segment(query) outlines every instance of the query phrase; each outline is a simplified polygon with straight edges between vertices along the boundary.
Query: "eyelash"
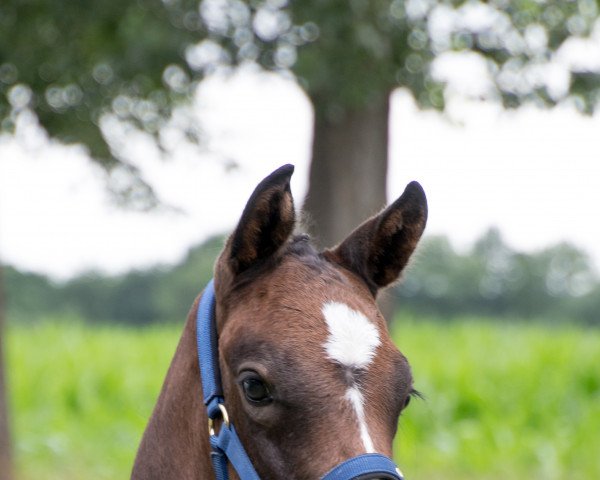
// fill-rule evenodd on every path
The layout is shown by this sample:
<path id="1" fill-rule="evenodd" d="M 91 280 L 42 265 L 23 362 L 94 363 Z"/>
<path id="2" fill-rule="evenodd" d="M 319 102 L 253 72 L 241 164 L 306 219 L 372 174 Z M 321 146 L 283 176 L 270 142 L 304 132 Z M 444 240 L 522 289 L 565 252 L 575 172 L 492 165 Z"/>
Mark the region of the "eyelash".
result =
<path id="1" fill-rule="evenodd" d="M 409 393 L 409 396 L 413 398 L 418 398 L 422 400 L 425 400 L 425 396 L 419 391 L 413 388 Z"/>
<path id="2" fill-rule="evenodd" d="M 409 406 L 411 398 L 415 398 L 424 399 L 424 397 L 420 392 L 413 388 L 409 391 L 409 392 L 407 397 L 405 398 L 403 406 L 401 410 L 401 412 L 403 411 Z"/>

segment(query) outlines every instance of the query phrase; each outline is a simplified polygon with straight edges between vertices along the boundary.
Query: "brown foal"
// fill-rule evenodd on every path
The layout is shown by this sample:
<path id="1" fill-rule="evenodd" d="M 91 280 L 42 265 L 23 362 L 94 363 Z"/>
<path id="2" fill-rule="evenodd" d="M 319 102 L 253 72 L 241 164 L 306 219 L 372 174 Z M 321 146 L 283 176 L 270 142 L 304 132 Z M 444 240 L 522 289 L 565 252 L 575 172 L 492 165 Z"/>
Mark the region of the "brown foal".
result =
<path id="1" fill-rule="evenodd" d="M 294 235 L 295 213 L 289 182 L 294 168 L 286 164 L 264 179 L 251 195 L 238 224 L 217 261 L 214 271 L 220 367 L 227 411 L 259 476 L 264 479 L 315 480 L 346 458 L 372 451 L 391 456 L 399 415 L 410 399 L 413 381 L 408 361 L 392 343 L 384 320 L 375 303 L 377 292 L 399 278 L 424 230 L 427 217 L 426 197 L 419 183 L 409 183 L 401 197 L 377 215 L 366 221 L 335 248 L 317 253 L 305 235 Z M 132 475 L 132 479 L 213 479 L 206 414 L 203 402 L 196 346 L 195 318 L 199 300 L 195 300 L 161 392 L 139 448 Z"/>

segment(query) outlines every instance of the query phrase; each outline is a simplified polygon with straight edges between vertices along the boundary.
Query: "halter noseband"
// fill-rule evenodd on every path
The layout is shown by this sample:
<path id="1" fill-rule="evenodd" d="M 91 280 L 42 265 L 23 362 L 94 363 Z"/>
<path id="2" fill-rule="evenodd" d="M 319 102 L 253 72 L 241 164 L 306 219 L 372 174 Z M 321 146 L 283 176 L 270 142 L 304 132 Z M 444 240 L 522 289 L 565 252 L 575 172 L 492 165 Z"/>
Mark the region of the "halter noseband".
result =
<path id="1" fill-rule="evenodd" d="M 229 480 L 227 462 L 231 463 L 241 480 L 260 480 L 238 436 L 225 407 L 218 358 L 218 342 L 215 318 L 215 303 L 214 282 L 212 279 L 206 287 L 199 304 L 196 326 L 199 363 L 204 401 L 208 412 L 211 455 L 216 480 Z M 391 459 L 381 454 L 371 453 L 351 458 L 339 464 L 323 476 L 320 480 L 357 480 L 378 479 L 403 480 L 402 474 Z M 216 418 L 221 418 L 223 422 L 217 435 L 212 424 Z"/>

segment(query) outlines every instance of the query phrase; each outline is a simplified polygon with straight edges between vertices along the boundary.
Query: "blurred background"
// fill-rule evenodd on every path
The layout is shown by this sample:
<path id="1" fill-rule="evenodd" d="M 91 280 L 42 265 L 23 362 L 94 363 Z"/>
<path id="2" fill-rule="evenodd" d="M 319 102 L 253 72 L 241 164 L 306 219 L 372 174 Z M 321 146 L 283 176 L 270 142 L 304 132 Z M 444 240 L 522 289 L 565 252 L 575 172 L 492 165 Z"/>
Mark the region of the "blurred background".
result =
<path id="1" fill-rule="evenodd" d="M 417 386 L 426 400 L 414 402 L 402 416 L 394 454 L 410 479 L 600 479 L 600 300 L 598 207 L 600 203 L 600 3 L 596 0 L 559 1 L 311 0 L 153 0 L 65 2 L 3 0 L 0 11 L 0 480 L 127 478 L 142 433 L 157 396 L 190 305 L 211 276 L 213 262 L 257 182 L 284 162 L 297 165 L 291 186 L 306 227 L 319 247 L 333 246 L 362 221 L 401 194 L 408 181 L 418 180 L 427 192 L 431 212 L 425 238 L 403 281 L 386 294 L 390 326 L 396 343 L 411 361 Z"/>

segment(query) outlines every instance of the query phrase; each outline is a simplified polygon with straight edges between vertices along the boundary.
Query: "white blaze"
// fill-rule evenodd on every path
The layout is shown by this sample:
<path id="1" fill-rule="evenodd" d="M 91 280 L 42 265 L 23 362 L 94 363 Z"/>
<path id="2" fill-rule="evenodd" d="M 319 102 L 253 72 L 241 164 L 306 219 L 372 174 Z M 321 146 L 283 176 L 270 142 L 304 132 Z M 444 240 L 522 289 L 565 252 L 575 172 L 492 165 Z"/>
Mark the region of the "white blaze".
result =
<path id="1" fill-rule="evenodd" d="M 366 369 L 374 357 L 376 348 L 380 345 L 379 333 L 376 327 L 370 322 L 366 316 L 342 303 L 328 302 L 323 306 L 322 310 L 329 329 L 329 336 L 325 346 L 328 357 L 346 367 Z"/>
<path id="2" fill-rule="evenodd" d="M 329 336 L 324 346 L 329 358 L 346 368 L 366 370 L 373 359 L 377 348 L 380 344 L 379 333 L 376 326 L 372 324 L 366 316 L 342 303 L 334 302 L 329 302 L 323 305 L 322 311 L 329 329 Z M 347 389 L 345 396 L 352 406 L 355 412 L 359 427 L 361 439 L 368 454 L 374 452 L 374 446 L 367 427 L 364 410 L 364 398 L 357 385 L 355 384 Z"/>
<path id="3" fill-rule="evenodd" d="M 364 398 L 358 387 L 354 386 L 349 388 L 346 392 L 345 398 L 349 400 L 355 411 L 358 421 L 361 439 L 367 453 L 373 453 L 375 452 L 373 443 L 366 424 L 364 412 Z"/>

